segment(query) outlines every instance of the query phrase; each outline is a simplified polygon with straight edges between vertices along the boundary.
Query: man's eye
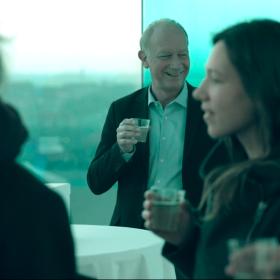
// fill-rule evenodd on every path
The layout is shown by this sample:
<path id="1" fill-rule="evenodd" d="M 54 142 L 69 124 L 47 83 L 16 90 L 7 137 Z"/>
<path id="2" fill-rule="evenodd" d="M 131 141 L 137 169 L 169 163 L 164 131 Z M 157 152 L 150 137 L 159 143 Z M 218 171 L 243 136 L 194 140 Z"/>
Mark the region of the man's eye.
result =
<path id="1" fill-rule="evenodd" d="M 167 59 L 171 57 L 171 55 L 160 55 L 159 58 L 162 59 Z"/>

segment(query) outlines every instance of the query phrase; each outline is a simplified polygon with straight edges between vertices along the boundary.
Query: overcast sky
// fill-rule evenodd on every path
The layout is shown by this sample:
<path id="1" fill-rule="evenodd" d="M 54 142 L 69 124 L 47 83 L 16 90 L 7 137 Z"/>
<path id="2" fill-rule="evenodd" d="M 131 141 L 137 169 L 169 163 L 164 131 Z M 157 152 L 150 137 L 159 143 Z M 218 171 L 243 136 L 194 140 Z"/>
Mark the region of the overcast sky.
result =
<path id="1" fill-rule="evenodd" d="M 83 70 L 103 72 L 107 71 L 130 72 L 135 68 L 138 72 L 140 64 L 137 55 L 141 30 L 141 0 L 135 0 L 30 0 L 0 0 L 0 32 L 13 38 L 13 42 L 9 46 L 9 56 L 14 72 L 58 72 Z"/>

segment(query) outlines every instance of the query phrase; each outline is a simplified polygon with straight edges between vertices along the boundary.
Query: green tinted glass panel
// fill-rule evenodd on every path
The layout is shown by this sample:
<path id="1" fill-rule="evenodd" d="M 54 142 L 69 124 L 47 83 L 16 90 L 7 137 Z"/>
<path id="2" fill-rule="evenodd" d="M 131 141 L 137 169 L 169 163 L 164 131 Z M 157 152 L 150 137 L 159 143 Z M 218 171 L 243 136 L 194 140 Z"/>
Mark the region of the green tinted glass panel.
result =
<path id="1" fill-rule="evenodd" d="M 191 65 L 188 81 L 197 87 L 204 76 L 204 68 L 211 46 L 211 40 L 212 34 L 230 25 L 243 20 L 248 20 L 254 18 L 271 18 L 280 20 L 280 1 L 276 0 L 259 1 L 251 0 L 210 0 L 159 0 L 143 0 L 143 29 L 145 29 L 150 22 L 162 18 L 171 18 L 176 20 L 182 24 L 187 30 L 189 37 L 189 42 Z M 150 79 L 149 71 L 144 71 L 144 84 L 149 83 Z"/>

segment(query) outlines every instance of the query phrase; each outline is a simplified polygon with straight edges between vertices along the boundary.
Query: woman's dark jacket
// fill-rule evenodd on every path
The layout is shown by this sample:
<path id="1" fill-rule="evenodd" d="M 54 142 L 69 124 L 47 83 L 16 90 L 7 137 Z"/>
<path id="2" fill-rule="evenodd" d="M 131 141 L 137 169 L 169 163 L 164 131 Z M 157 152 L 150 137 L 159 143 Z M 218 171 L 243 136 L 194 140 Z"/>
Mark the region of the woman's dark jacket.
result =
<path id="1" fill-rule="evenodd" d="M 230 238 L 238 238 L 251 241 L 257 238 L 266 237 L 275 237 L 280 238 L 280 225 L 279 221 L 280 205 L 280 154 L 273 156 L 274 163 L 279 163 L 278 167 L 254 167 L 248 172 L 246 182 L 243 188 L 240 188 L 236 195 L 230 210 L 225 211 L 211 221 L 205 222 L 194 231 L 193 236 L 178 248 L 168 243 L 166 243 L 163 249 L 163 255 L 176 265 L 185 274 L 194 279 L 228 278 L 224 273 L 224 269 L 228 262 L 227 240 Z"/>

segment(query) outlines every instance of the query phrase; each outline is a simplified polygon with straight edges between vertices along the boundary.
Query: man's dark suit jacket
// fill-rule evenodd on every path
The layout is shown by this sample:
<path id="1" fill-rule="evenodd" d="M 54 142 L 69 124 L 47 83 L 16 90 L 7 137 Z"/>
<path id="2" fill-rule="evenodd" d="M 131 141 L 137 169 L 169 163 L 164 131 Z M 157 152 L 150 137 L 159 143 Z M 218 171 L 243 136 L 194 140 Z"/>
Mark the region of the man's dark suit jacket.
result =
<path id="1" fill-rule="evenodd" d="M 87 176 L 88 183 L 90 188 L 94 194 L 102 194 L 108 190 L 118 181 L 117 201 L 111 221 L 111 225 L 134 227 L 139 228 L 143 228 L 143 220 L 141 216 L 144 194 L 147 189 L 149 161 L 149 140 L 145 143 L 137 143 L 135 153 L 128 163 L 125 161 L 122 156 L 118 145 L 116 141 L 116 130 L 120 123 L 125 118 L 148 118 L 148 88 L 143 88 L 112 103 L 109 109 L 102 133 L 100 142 L 94 158 L 90 164 Z M 187 114 L 182 172 L 183 187 L 186 191 L 186 197 L 195 207 L 200 199 L 202 188 L 202 181 L 198 173 L 199 166 L 204 158 L 215 142 L 208 136 L 200 107 L 200 103 L 192 98 L 193 87 L 187 83 L 188 89 Z"/>

